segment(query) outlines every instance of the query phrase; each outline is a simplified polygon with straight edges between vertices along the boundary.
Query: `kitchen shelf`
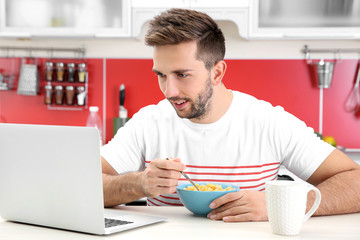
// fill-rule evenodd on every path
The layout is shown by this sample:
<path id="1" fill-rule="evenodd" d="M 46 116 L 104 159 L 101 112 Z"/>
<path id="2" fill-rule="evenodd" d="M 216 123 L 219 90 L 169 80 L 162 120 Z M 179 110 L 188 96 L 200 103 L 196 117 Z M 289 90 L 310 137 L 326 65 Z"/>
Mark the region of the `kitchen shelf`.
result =
<path id="1" fill-rule="evenodd" d="M 352 148 L 345 148 L 341 151 L 344 151 L 346 153 L 360 153 L 360 149 Z"/>
<path id="2" fill-rule="evenodd" d="M 78 73 L 78 69 L 74 69 L 74 82 L 67 81 L 65 73 L 68 71 L 64 69 L 63 81 L 59 81 L 55 80 L 51 81 L 44 81 L 44 88 L 48 87 L 46 86 L 51 86 L 52 96 L 51 95 L 52 101 L 51 99 L 52 104 L 46 104 L 49 110 L 61 110 L 76 111 L 80 111 L 88 109 L 88 79 L 89 81 L 88 69 L 86 69 L 85 77 L 84 82 L 79 82 L 78 79 L 79 78 Z M 74 87 L 74 96 L 73 105 L 67 105 L 66 99 L 67 101 L 66 89 L 69 85 Z M 79 93 L 77 90 L 78 87 L 83 87 L 85 95 L 84 100 L 84 105 L 77 105 L 77 96 Z M 62 104 L 56 104 L 57 97 L 56 94 L 56 87 L 61 85 L 63 94 L 62 99 Z M 44 102 L 47 99 L 48 95 L 45 88 L 45 90 Z M 71 62 L 75 62 L 70 60 L 65 62 L 63 61 L 65 65 Z M 56 76 L 55 67 L 52 74 Z M 47 61 L 50 62 L 56 63 L 56 61 Z M 85 63 L 84 61 L 77 63 Z M 45 73 L 42 75 L 46 75 Z"/>
<path id="3" fill-rule="evenodd" d="M 55 48 L 35 47 L 28 46 L 28 47 L 7 46 L 0 46 L 0 50 L 5 50 L 6 52 L 6 57 L 9 57 L 9 51 L 24 51 L 30 54 L 28 55 L 32 57 L 33 57 L 32 54 L 34 52 L 46 52 L 50 53 L 51 57 L 53 57 L 54 52 L 71 52 L 75 54 L 75 57 L 80 58 L 85 58 L 86 53 L 86 49 L 85 47 L 73 48 Z"/>
<path id="4" fill-rule="evenodd" d="M 310 54 L 314 53 L 318 53 L 333 54 L 338 58 L 341 59 L 341 54 L 358 53 L 360 53 L 360 48 L 316 48 L 311 49 L 306 45 L 305 44 L 302 50 L 301 50 L 305 55 L 305 60 L 306 58 L 309 62 L 310 60 Z"/>
<path id="5" fill-rule="evenodd" d="M 60 110 L 75 111 L 82 111 L 88 109 L 87 105 L 86 107 L 77 107 L 71 106 L 67 107 L 64 105 L 65 106 L 60 105 L 59 107 L 51 105 L 48 105 L 47 109 L 52 110 Z"/>

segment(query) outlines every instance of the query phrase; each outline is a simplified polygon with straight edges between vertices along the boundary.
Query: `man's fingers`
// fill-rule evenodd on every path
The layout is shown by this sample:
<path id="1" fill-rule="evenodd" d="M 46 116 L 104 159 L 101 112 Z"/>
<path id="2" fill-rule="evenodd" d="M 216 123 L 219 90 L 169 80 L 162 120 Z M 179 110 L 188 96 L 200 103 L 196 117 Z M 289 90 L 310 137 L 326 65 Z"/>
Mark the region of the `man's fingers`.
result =
<path id="1" fill-rule="evenodd" d="M 247 222 L 252 221 L 252 217 L 251 213 L 243 213 L 245 214 L 241 214 L 233 216 L 227 216 L 222 218 L 223 221 L 226 222 Z"/>
<path id="2" fill-rule="evenodd" d="M 156 159 L 152 160 L 145 170 L 143 176 L 143 187 L 144 191 L 148 197 L 152 197 L 157 196 L 161 194 L 169 194 L 175 192 L 178 181 L 181 177 L 180 171 L 182 171 L 185 165 L 180 162 L 182 161 L 178 158 L 168 160 L 164 159 Z"/>
<path id="3" fill-rule="evenodd" d="M 224 195 L 216 199 L 210 204 L 210 208 L 215 209 L 229 202 L 231 202 L 237 200 L 242 199 L 243 195 L 243 192 L 241 191 L 237 192 L 232 192 Z"/>
<path id="4" fill-rule="evenodd" d="M 256 191 L 247 191 L 243 190 L 245 191 L 230 193 L 225 195 L 215 200 L 211 203 L 213 210 L 208 214 L 208 218 L 215 220 L 223 220 L 228 222 L 237 221 L 263 221 L 267 220 L 266 204 L 265 197 L 265 193 Z"/>
<path id="5" fill-rule="evenodd" d="M 166 159 L 156 159 L 150 162 L 152 163 L 149 164 L 153 164 L 158 168 L 167 170 L 182 171 L 185 169 L 185 165 L 180 162 L 182 161 L 178 158 L 173 158 L 168 160 Z"/>
<path id="6" fill-rule="evenodd" d="M 154 175 L 153 177 L 159 178 L 174 179 L 179 179 L 181 177 L 181 173 L 178 171 L 172 170 L 168 170 L 158 169 Z"/>
<path id="7" fill-rule="evenodd" d="M 207 217 L 211 219 L 218 220 L 223 218 L 227 216 L 231 216 L 239 214 L 243 214 L 247 213 L 252 209 L 249 209 L 245 206 L 238 206 L 234 204 L 225 204 L 225 205 L 208 213 Z"/>

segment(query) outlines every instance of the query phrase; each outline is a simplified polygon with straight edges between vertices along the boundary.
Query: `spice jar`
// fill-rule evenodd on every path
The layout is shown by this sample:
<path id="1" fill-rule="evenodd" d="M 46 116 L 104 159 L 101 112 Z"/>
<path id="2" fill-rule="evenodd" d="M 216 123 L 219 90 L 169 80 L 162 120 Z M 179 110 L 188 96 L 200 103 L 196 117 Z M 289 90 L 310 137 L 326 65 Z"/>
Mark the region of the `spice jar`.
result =
<path id="1" fill-rule="evenodd" d="M 56 63 L 57 79 L 57 81 L 62 82 L 64 81 L 64 71 L 65 71 L 64 67 L 64 63 L 60 62 L 57 62 L 59 63 Z"/>
<path id="2" fill-rule="evenodd" d="M 55 65 L 51 62 L 46 62 L 45 65 L 45 80 L 48 81 L 53 81 L 53 65 Z"/>
<path id="3" fill-rule="evenodd" d="M 45 96 L 44 103 L 47 105 L 51 105 L 53 101 L 53 97 L 51 96 L 53 96 L 52 87 L 51 85 L 47 85 L 43 88 L 45 88 Z"/>
<path id="4" fill-rule="evenodd" d="M 73 63 L 68 63 L 67 66 L 67 81 L 70 82 L 75 82 L 75 64 Z"/>
<path id="5" fill-rule="evenodd" d="M 74 103 L 75 90 L 74 86 L 66 86 L 66 104 L 69 105 L 73 105 Z"/>
<path id="6" fill-rule="evenodd" d="M 81 84 L 82 83 L 86 82 L 86 64 L 84 63 L 79 63 L 78 66 L 78 80 Z"/>
<path id="7" fill-rule="evenodd" d="M 55 86 L 55 103 L 58 105 L 62 105 L 63 103 L 63 98 L 64 94 L 63 90 L 63 86 L 57 85 L 59 86 Z"/>
<path id="8" fill-rule="evenodd" d="M 85 102 L 86 94 L 85 87 L 81 86 L 78 86 L 77 89 L 77 105 L 82 106 L 86 105 L 85 104 Z"/>

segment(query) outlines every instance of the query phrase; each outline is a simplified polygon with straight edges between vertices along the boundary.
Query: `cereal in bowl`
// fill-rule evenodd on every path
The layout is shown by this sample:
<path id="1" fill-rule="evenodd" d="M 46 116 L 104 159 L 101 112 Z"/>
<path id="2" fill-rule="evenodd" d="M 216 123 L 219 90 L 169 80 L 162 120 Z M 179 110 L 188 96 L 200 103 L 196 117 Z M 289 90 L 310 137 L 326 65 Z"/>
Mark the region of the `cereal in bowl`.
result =
<path id="1" fill-rule="evenodd" d="M 204 185 L 206 184 L 201 185 L 197 184 L 196 185 L 200 190 L 201 191 L 224 191 L 235 190 L 235 188 L 230 187 L 230 186 L 224 189 L 223 189 L 221 185 L 213 184 L 208 183 L 208 184 Z M 194 186 L 187 186 L 189 187 L 184 188 L 184 190 L 194 191 L 198 191 L 197 190 Z"/>

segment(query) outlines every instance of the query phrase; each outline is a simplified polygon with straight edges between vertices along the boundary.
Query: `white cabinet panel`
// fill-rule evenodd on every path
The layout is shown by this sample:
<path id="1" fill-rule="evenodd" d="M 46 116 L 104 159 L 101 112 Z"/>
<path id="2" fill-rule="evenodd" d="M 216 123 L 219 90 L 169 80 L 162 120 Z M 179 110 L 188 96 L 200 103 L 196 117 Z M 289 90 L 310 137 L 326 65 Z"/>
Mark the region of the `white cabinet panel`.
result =
<path id="1" fill-rule="evenodd" d="M 145 23 L 161 12 L 173 7 L 193 9 L 207 13 L 216 20 L 222 20 L 233 21 L 237 26 L 241 37 L 252 39 L 360 39 L 360 0 L 270 0 L 127 0 L 0 0 L 0 37 L 19 37 L 23 38 L 40 37 L 85 37 L 89 38 L 100 37 L 139 37 L 142 28 Z"/>
<path id="2" fill-rule="evenodd" d="M 54 37 L 122 37 L 130 37 L 130 17 L 131 11 L 130 4 L 130 0 L 31 0 L 0 0 L 0 10 L 1 14 L 0 23 L 0 36 L 12 36 L 17 37 L 19 33 L 24 33 L 33 37 L 43 37 L 47 36 Z"/>
<path id="3" fill-rule="evenodd" d="M 190 3 L 190 7 L 193 8 L 236 8 L 249 7 L 249 0 L 227 0 L 223 1 L 215 0 L 191 0 Z"/>
<path id="4" fill-rule="evenodd" d="M 249 38 L 252 39 L 360 39 L 360 0 L 339 0 L 335 1 L 329 0 L 319 0 L 315 1 L 311 0 L 251 0 L 249 14 Z"/>
<path id="5" fill-rule="evenodd" d="M 192 0 L 132 0 L 131 4 L 133 8 L 185 8 L 190 6 L 190 1 Z"/>
<path id="6" fill-rule="evenodd" d="M 235 22 L 239 30 L 239 34 L 243 37 L 248 37 L 248 16 L 249 0 L 224 0 L 220 1 L 216 0 L 182 0 L 172 1 L 156 0 L 150 1 L 138 0 L 134 0 L 132 7 L 132 37 L 139 37 L 143 26 L 146 22 L 151 20 L 154 16 L 159 14 L 169 8 L 178 7 L 192 9 L 204 12 L 216 20 L 227 20 Z M 171 5 L 167 2 L 173 3 Z"/>

